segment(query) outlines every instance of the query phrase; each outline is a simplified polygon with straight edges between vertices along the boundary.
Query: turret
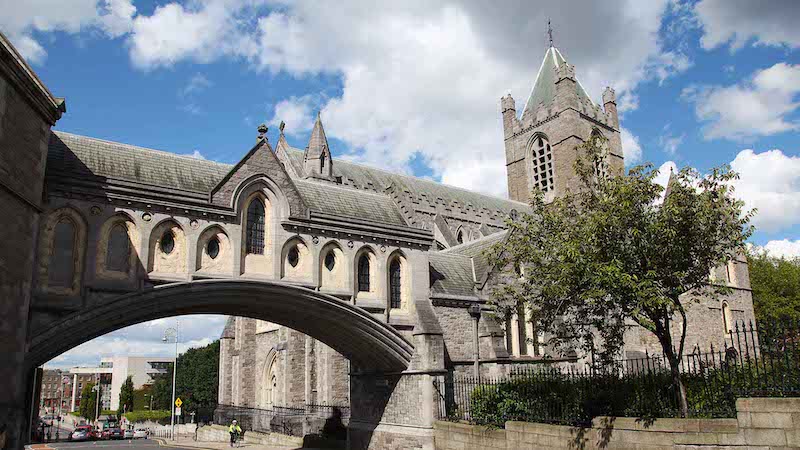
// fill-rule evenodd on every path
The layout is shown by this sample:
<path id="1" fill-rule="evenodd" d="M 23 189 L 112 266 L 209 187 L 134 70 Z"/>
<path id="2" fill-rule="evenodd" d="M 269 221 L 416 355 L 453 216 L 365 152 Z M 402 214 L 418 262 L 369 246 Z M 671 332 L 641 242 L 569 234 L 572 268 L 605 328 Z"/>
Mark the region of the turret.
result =
<path id="1" fill-rule="evenodd" d="M 555 101 L 558 108 L 570 108 L 578 109 L 578 103 L 577 84 L 574 65 L 565 62 L 555 68 L 556 74 L 556 88 Z"/>
<path id="2" fill-rule="evenodd" d="M 510 93 L 509 94 L 501 98 L 501 109 L 503 118 L 504 136 L 506 139 L 513 135 L 514 126 L 517 122 L 515 102 Z"/>
<path id="3" fill-rule="evenodd" d="M 333 181 L 334 179 L 332 168 L 332 160 L 328 143 L 321 121 L 320 113 L 318 113 L 314 127 L 312 131 L 308 145 L 305 150 L 304 157 L 304 176 L 307 178 L 315 178 Z"/>
<path id="4" fill-rule="evenodd" d="M 614 89 L 610 87 L 606 87 L 604 91 L 602 96 L 603 102 L 603 106 L 606 114 L 610 119 L 612 124 L 615 129 L 619 129 L 618 110 L 617 112 L 616 98 Z"/>

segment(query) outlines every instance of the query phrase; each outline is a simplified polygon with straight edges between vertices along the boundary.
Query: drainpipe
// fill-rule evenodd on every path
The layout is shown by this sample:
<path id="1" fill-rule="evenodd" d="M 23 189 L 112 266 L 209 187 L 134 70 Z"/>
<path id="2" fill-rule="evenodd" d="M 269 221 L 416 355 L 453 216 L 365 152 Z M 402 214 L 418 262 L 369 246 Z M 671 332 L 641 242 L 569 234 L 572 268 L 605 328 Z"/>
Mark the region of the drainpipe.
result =
<path id="1" fill-rule="evenodd" d="M 480 378 L 480 363 L 479 340 L 479 322 L 481 315 L 481 308 L 480 304 L 474 304 L 469 307 L 468 311 L 473 320 L 473 345 L 474 349 L 473 353 L 474 363 L 474 376 L 478 381 Z"/>

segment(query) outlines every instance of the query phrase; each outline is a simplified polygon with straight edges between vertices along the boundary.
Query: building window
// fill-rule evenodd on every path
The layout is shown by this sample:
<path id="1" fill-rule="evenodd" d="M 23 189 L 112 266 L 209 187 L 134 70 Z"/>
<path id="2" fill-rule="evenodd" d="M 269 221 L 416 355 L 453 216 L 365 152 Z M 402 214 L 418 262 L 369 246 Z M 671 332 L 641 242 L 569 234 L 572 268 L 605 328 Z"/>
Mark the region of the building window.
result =
<path id="1" fill-rule="evenodd" d="M 457 243 L 460 244 L 464 243 L 464 235 L 463 230 L 459 229 L 457 233 Z"/>
<path id="2" fill-rule="evenodd" d="M 401 265 L 399 259 L 394 259 L 390 265 L 390 308 L 396 309 L 401 308 L 402 304 L 401 302 L 402 294 Z"/>
<path id="3" fill-rule="evenodd" d="M 126 224 L 123 221 L 114 225 L 109 232 L 106 259 L 106 268 L 111 271 L 122 272 L 127 273 L 130 266 L 130 253 L 131 247 Z"/>
<path id="4" fill-rule="evenodd" d="M 49 269 L 48 270 L 48 284 L 52 286 L 63 287 L 68 287 L 72 286 L 75 268 L 74 255 L 75 257 L 76 228 L 75 224 L 68 218 L 62 218 L 55 226 L 53 237 L 53 245 Z"/>
<path id="5" fill-rule="evenodd" d="M 360 256 L 358 264 L 358 292 L 370 292 L 370 259 L 368 254 L 365 253 Z"/>
<path id="6" fill-rule="evenodd" d="M 247 211 L 246 247 L 247 254 L 264 254 L 265 240 L 265 206 L 261 199 L 256 199 L 252 200 Z"/>
<path id="7" fill-rule="evenodd" d="M 324 263 L 328 271 L 333 271 L 335 267 L 336 259 L 333 250 L 331 250 L 326 254 L 325 258 Z"/>
<path id="8" fill-rule="evenodd" d="M 297 267 L 300 258 L 299 251 L 296 245 L 294 245 L 289 251 L 287 255 L 287 260 L 292 267 Z"/>
<path id="9" fill-rule="evenodd" d="M 727 301 L 722 303 L 723 323 L 724 329 L 726 333 L 732 333 L 734 324 L 730 307 Z"/>
<path id="10" fill-rule="evenodd" d="M 601 135 L 597 130 L 592 133 L 592 139 L 596 140 L 599 147 L 599 153 L 594 156 L 594 166 L 595 176 L 599 179 L 608 177 L 608 142 L 606 138 Z"/>
<path id="11" fill-rule="evenodd" d="M 215 236 L 208 241 L 206 248 L 206 252 L 211 259 L 215 259 L 219 256 L 220 248 L 220 240 Z"/>
<path id="12" fill-rule="evenodd" d="M 531 150 L 531 162 L 533 182 L 533 186 L 544 192 L 552 191 L 555 188 L 554 183 L 552 156 L 551 147 L 547 139 L 540 135 L 534 141 Z"/>
<path id="13" fill-rule="evenodd" d="M 167 255 L 172 253 L 175 247 L 175 238 L 173 233 L 171 230 L 167 230 L 163 233 L 159 243 L 159 245 L 162 252 Z"/>
<path id="14" fill-rule="evenodd" d="M 524 307 L 519 307 L 517 310 L 517 317 L 518 327 L 517 327 L 519 347 L 519 355 L 528 355 L 527 342 L 527 322 Z"/>

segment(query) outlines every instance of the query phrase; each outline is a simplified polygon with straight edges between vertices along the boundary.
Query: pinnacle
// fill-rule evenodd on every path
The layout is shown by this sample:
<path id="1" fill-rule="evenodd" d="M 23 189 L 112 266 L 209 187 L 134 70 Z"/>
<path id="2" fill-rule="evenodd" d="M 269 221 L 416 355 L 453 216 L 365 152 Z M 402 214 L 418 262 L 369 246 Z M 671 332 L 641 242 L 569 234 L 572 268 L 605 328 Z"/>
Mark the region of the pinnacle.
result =
<path id="1" fill-rule="evenodd" d="M 306 148 L 306 157 L 317 157 L 322 154 L 324 150 L 328 148 L 328 144 L 324 129 L 321 120 L 321 114 L 318 112 L 317 116 L 310 138 L 308 145 Z"/>

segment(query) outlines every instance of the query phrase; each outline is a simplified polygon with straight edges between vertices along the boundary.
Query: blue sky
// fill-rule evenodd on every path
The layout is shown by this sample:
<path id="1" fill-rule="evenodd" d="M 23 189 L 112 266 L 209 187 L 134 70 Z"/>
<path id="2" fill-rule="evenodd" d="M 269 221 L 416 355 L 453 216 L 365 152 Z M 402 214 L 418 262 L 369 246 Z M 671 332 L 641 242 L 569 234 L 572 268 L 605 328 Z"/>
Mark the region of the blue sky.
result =
<path id="1" fill-rule="evenodd" d="M 277 123 L 286 120 L 289 142 L 303 149 L 316 113 L 320 111 L 335 155 L 504 197 L 505 180 L 499 98 L 510 91 L 521 111 L 547 46 L 546 22 L 552 19 L 556 45 L 575 68 L 580 81 L 596 101 L 607 84 L 616 89 L 622 114 L 623 140 L 627 163 L 650 162 L 661 168 L 690 165 L 702 170 L 729 162 L 741 175 L 736 190 L 749 207 L 759 208 L 753 242 L 782 255 L 800 255 L 800 56 L 800 33 L 793 20 L 800 16 L 800 3 L 789 0 L 749 1 L 745 0 L 655 1 L 628 0 L 515 1 L 498 8 L 477 0 L 456 2 L 413 1 L 378 4 L 362 0 L 330 2 L 266 0 L 28 0 L 0 0 L 0 29 L 9 36 L 55 95 L 67 97 L 67 113 L 55 127 L 60 130 L 233 163 L 253 145 L 258 123 L 268 123 L 272 142 L 277 139 Z M 200 342 L 211 336 L 200 327 L 195 335 L 186 337 Z M 143 337 L 129 329 L 129 342 Z"/>

